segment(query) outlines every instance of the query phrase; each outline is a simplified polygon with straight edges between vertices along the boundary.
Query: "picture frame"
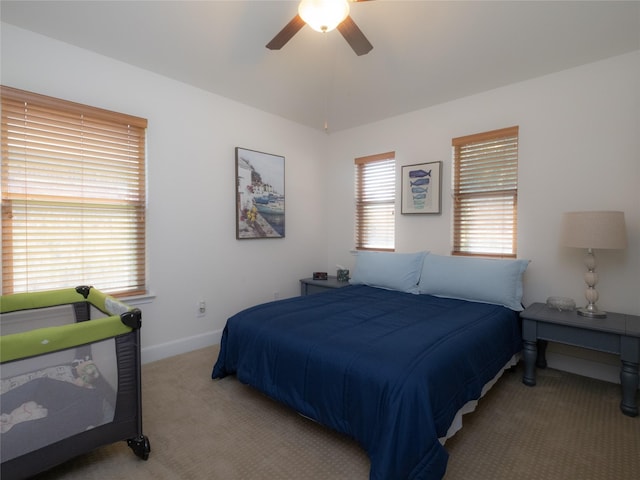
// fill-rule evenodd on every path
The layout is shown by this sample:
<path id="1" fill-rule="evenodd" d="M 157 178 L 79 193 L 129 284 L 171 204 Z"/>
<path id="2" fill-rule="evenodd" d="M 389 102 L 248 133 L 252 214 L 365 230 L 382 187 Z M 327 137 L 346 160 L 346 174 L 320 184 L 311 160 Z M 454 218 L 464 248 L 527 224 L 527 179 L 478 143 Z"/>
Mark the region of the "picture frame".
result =
<path id="1" fill-rule="evenodd" d="M 239 147 L 235 147 L 236 206 L 236 239 L 285 238 L 285 157 Z"/>
<path id="2" fill-rule="evenodd" d="M 442 161 L 424 163 L 402 166 L 401 193 L 401 214 L 441 214 Z"/>

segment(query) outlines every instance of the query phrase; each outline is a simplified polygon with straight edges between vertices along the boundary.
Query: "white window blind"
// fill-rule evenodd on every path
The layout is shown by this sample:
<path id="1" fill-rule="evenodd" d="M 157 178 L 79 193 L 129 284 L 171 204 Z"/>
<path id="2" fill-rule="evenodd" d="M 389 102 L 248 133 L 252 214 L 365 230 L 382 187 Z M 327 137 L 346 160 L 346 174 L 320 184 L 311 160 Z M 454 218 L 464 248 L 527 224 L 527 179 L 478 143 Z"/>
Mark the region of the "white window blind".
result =
<path id="1" fill-rule="evenodd" d="M 28 292 L 88 284 L 111 294 L 138 294 L 146 291 L 145 266 L 145 150 L 146 120 L 2 86 L 2 294 Z"/>
<path id="2" fill-rule="evenodd" d="M 356 249 L 363 250 L 380 250 L 393 251 L 395 246 L 395 194 L 396 184 L 395 151 L 382 154 L 357 158 L 355 160 L 356 224 Z"/>
<path id="3" fill-rule="evenodd" d="M 483 255 L 501 257 L 515 257 L 517 240 L 518 142 L 518 126 L 467 136 L 452 139 L 454 161 L 454 189 L 453 254 L 462 255 Z"/>

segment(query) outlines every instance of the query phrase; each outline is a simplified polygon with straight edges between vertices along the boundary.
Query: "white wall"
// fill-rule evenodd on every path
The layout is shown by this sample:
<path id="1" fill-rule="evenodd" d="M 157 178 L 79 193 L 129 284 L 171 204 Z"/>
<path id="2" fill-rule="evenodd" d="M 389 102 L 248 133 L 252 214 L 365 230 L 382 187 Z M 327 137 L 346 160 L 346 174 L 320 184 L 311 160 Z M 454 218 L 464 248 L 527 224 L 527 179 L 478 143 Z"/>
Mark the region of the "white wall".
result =
<path id="1" fill-rule="evenodd" d="M 333 271 L 338 263 L 353 267 L 353 209 L 344 206 L 353 204 L 353 158 L 394 150 L 399 166 L 430 161 L 444 161 L 443 215 L 397 215 L 397 251 L 428 249 L 439 254 L 450 252 L 451 197 L 451 138 L 512 125 L 520 125 L 519 185 L 519 257 L 532 260 L 525 277 L 525 303 L 544 300 L 551 295 L 569 296 L 583 303 L 582 253 L 561 248 L 558 243 L 559 222 L 563 211 L 583 209 L 613 209 L 625 211 L 630 246 L 623 252 L 599 252 L 601 308 L 640 315 L 640 90 L 640 51 L 465 98 L 351 130 L 326 135 L 229 100 L 125 64 L 2 23 L 0 78 L 2 84 L 148 118 L 148 184 L 149 188 L 148 251 L 150 286 L 156 297 L 143 305 L 143 359 L 149 360 L 217 342 L 226 318 L 244 306 L 299 293 L 298 279 L 319 268 Z M 235 145 L 286 156 L 287 237 L 281 240 L 235 240 L 234 181 L 234 149 Z M 591 356 L 587 367 L 592 370 L 616 361 L 606 356 Z M 209 307 L 204 319 L 195 318 L 195 304 L 203 298 Z M 556 358 L 583 356 L 583 352 L 559 349 Z"/>
<path id="2" fill-rule="evenodd" d="M 326 262 L 326 217 L 323 186 L 326 139 L 325 134 L 155 74 L 6 24 L 2 24 L 1 84 L 147 118 L 148 122 L 148 208 L 147 229 L 149 286 L 155 298 L 143 304 L 143 360 L 147 361 L 217 342 L 226 319 L 241 308 L 272 299 L 276 293 L 282 298 L 299 294 L 299 279 L 323 268 Z M 235 166 L 234 150 L 237 146 L 285 156 L 286 204 L 286 235 L 285 239 L 235 240 Z M 196 318 L 196 302 L 206 300 L 207 312 L 205 318 Z M 100 280 L 96 278 L 94 285 L 99 288 Z"/>
<path id="3" fill-rule="evenodd" d="M 625 212 L 629 246 L 625 251 L 598 251 L 600 308 L 640 316 L 640 52 L 632 53 L 476 95 L 331 135 L 329 141 L 329 183 L 327 196 L 330 235 L 328 265 L 342 264 L 353 266 L 353 212 L 343 206 L 353 201 L 353 158 L 365 155 L 395 150 L 399 176 L 400 166 L 431 161 L 444 161 L 442 215 L 396 215 L 396 251 L 410 252 L 425 249 L 448 255 L 451 247 L 451 138 L 519 124 L 519 168 L 518 257 L 532 260 L 525 276 L 525 304 L 544 301 L 551 295 L 571 297 L 579 304 L 584 304 L 583 252 L 559 246 L 559 231 L 562 212 L 576 210 L 621 210 Z M 583 356 L 585 352 L 564 348 L 550 348 L 550 360 L 565 361 L 560 356 Z M 587 354 L 588 359 L 617 365 L 610 372 L 616 379 L 618 360 Z M 598 369 L 598 365 L 585 364 L 588 370 Z M 592 374 L 612 379 L 611 374 Z"/>
<path id="4" fill-rule="evenodd" d="M 439 254 L 449 254 L 451 246 L 451 138 L 514 125 L 520 125 L 519 163 L 518 256 L 532 260 L 526 274 L 525 304 L 544 300 L 551 295 L 569 296 L 583 303 L 583 252 L 560 247 L 559 232 L 562 212 L 574 210 L 623 210 L 626 217 L 629 245 L 625 251 L 598 251 L 600 306 L 606 309 L 640 315 L 640 90 L 640 51 L 487 92 L 354 129 L 332 134 L 329 139 L 330 179 L 327 198 L 329 210 L 329 267 L 338 263 L 353 265 L 353 210 L 344 208 L 345 203 L 353 202 L 353 159 L 359 156 L 396 150 L 399 189 L 399 166 L 432 161 L 443 161 L 442 215 L 396 215 L 396 251 L 427 249 Z"/>

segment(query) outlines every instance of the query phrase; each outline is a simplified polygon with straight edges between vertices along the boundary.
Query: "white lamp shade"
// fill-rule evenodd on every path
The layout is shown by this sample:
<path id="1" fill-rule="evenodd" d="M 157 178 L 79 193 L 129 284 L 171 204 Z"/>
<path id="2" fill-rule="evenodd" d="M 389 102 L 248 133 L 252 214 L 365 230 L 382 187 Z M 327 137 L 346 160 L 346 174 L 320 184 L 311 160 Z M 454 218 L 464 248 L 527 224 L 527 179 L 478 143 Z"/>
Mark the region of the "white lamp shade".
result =
<path id="1" fill-rule="evenodd" d="M 563 215 L 561 244 L 568 247 L 599 249 L 624 249 L 627 245 L 626 229 L 624 217 L 624 212 L 616 211 L 587 211 L 583 212 L 568 212 Z"/>
<path id="2" fill-rule="evenodd" d="M 349 6 L 347 0 L 303 0 L 299 3 L 298 12 L 299 16 L 313 29 L 319 32 L 327 32 L 336 28 L 349 14 Z"/>

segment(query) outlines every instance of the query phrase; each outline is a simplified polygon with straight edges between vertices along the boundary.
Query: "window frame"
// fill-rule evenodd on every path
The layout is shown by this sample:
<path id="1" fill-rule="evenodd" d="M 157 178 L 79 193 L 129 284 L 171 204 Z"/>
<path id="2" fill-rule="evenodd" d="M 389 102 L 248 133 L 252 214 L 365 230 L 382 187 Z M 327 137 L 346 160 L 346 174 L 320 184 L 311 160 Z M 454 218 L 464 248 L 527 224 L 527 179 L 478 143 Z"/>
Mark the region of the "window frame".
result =
<path id="1" fill-rule="evenodd" d="M 39 291 L 72 286 L 60 280 L 73 265 L 81 265 L 68 277 L 77 282 L 89 269 L 94 271 L 85 281 L 114 296 L 147 295 L 146 259 L 146 119 L 21 90 L 1 85 L 2 109 L 2 178 L 0 184 L 2 203 L 1 235 L 2 247 L 2 294 Z M 115 269 L 116 258 L 121 263 L 113 281 L 94 272 L 102 271 L 111 276 Z M 62 232 L 81 232 L 73 241 L 65 240 Z M 96 222 L 105 229 L 95 233 L 84 234 Z M 71 252 L 70 244 L 81 245 L 81 253 Z M 42 235 L 38 244 L 33 240 L 36 232 Z"/>
<path id="2" fill-rule="evenodd" d="M 395 252 L 395 224 L 397 169 L 394 151 L 384 153 L 354 158 L 355 174 L 355 250 L 384 251 Z M 377 186 L 379 190 L 365 194 L 368 182 L 370 189 L 373 178 L 371 168 L 380 168 L 384 170 L 393 172 L 393 178 L 382 177 L 382 183 Z M 391 245 L 373 243 L 371 228 L 376 229 L 386 228 L 391 230 L 379 236 L 391 236 Z M 366 214 L 377 208 L 388 209 L 392 219 L 385 222 L 382 215 L 368 215 Z"/>
<path id="3" fill-rule="evenodd" d="M 477 256 L 500 258 L 517 258 L 518 160 L 519 126 L 504 128 L 452 139 L 453 161 L 453 178 L 452 255 Z M 489 246 L 488 242 L 479 239 L 486 236 L 493 238 L 493 245 Z M 498 176 L 496 182 L 490 179 L 489 174 Z"/>

